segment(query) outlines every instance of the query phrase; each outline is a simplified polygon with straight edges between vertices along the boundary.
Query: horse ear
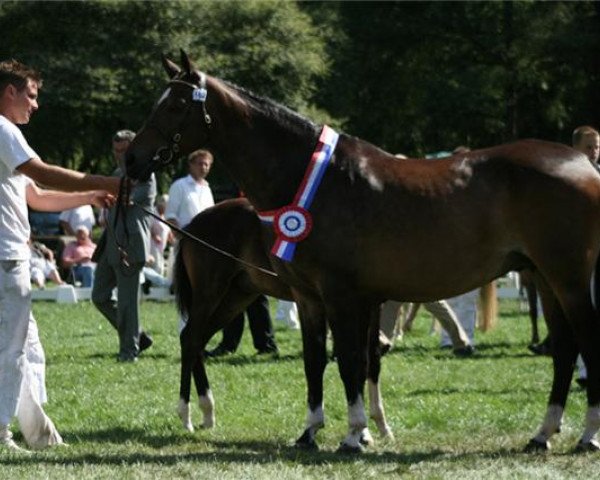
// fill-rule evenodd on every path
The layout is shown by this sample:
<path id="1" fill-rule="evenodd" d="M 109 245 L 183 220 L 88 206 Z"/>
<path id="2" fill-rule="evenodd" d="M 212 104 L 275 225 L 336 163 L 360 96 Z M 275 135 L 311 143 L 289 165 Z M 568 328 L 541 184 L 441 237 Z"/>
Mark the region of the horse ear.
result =
<path id="1" fill-rule="evenodd" d="M 189 58 L 186 52 L 182 49 L 180 49 L 181 63 L 183 68 L 187 74 L 192 74 L 196 69 L 195 65 L 192 62 Z"/>
<path id="2" fill-rule="evenodd" d="M 165 70 L 169 77 L 170 78 L 174 78 L 179 72 L 180 74 L 181 69 L 165 55 L 163 53 L 162 58 L 162 63 Z"/>

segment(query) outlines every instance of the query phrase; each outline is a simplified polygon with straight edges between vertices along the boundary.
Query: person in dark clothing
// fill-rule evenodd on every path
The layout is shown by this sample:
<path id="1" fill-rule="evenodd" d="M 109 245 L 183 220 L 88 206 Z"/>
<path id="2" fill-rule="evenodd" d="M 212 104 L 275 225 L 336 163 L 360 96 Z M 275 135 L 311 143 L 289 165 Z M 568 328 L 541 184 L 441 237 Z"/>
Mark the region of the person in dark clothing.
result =
<path id="1" fill-rule="evenodd" d="M 253 303 L 248 306 L 246 312 L 254 346 L 259 354 L 278 353 L 278 348 L 275 341 L 273 326 L 269 310 L 268 301 L 266 295 L 260 295 Z M 244 314 L 240 313 L 229 324 L 224 327 L 221 341 L 215 349 L 205 352 L 205 356 L 210 357 L 216 357 L 236 352 L 242 337 L 244 326 Z"/>

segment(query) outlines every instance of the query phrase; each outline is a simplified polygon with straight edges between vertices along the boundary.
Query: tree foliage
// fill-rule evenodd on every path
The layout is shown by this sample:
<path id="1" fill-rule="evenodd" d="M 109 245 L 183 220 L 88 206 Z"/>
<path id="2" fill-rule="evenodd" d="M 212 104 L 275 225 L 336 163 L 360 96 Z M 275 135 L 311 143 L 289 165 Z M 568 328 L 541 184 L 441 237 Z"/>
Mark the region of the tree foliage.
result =
<path id="1" fill-rule="evenodd" d="M 0 2 L 1 58 L 14 57 L 41 70 L 46 80 L 40 97 L 42 107 L 26 130 L 32 145 L 48 160 L 88 171 L 110 171 L 109 138 L 117 128 L 139 128 L 166 82 L 158 59 L 163 52 L 177 58 L 180 47 L 187 50 L 203 70 L 270 97 L 310 116 L 316 121 L 327 122 L 393 151 L 416 155 L 466 144 L 474 147 L 490 145 L 521 137 L 535 137 L 568 142 L 571 130 L 579 124 L 598 125 L 600 65 L 596 58 L 600 37 L 600 3 L 594 2 L 301 2 L 256 0 L 240 2 L 192 1 L 148 2 L 114 1 L 61 2 Z"/>
<path id="2" fill-rule="evenodd" d="M 307 15 L 299 11 L 294 2 L 240 2 L 8 2 L 0 4 L 0 28 L 3 33 L 1 58 L 14 57 L 39 69 L 45 78 L 40 97 L 41 108 L 28 128 L 28 138 L 45 158 L 87 171 L 109 171 L 113 168 L 109 153 L 111 134 L 119 128 L 138 129 L 165 85 L 166 79 L 160 65 L 160 55 L 165 53 L 179 59 L 179 48 L 186 49 L 205 71 L 252 89 L 297 109 L 316 109 L 311 104 L 316 78 L 327 74 L 327 65 L 322 54 L 324 43 Z"/>
<path id="3" fill-rule="evenodd" d="M 347 39 L 333 59 L 329 82 L 324 84 L 320 100 L 333 115 L 346 119 L 346 125 L 356 134 L 394 151 L 416 154 L 436 150 L 447 150 L 459 144 L 484 146 L 526 136 L 568 141 L 570 131 L 580 123 L 598 123 L 597 105 L 588 101 L 598 97 L 598 63 L 594 56 L 600 40 L 600 19 L 598 5 L 587 2 L 343 2 L 323 5 L 308 5 L 307 10 L 320 18 L 324 7 L 334 11 L 340 28 Z"/>

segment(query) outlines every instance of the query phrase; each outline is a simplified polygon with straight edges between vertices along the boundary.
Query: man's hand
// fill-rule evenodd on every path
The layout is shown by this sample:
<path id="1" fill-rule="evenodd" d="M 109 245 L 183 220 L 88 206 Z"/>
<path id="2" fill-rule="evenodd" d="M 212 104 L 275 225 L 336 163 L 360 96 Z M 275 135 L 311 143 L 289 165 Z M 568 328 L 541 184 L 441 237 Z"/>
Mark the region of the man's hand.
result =
<path id="1" fill-rule="evenodd" d="M 92 191 L 92 198 L 90 202 L 93 205 L 99 208 L 108 208 L 115 204 L 116 200 L 115 196 L 111 193 L 102 190 Z"/>

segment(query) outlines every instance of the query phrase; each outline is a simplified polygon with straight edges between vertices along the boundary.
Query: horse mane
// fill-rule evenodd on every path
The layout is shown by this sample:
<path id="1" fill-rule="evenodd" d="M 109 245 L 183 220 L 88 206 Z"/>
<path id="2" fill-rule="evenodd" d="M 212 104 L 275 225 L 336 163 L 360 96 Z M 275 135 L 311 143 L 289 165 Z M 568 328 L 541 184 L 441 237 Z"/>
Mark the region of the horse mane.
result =
<path id="1" fill-rule="evenodd" d="M 226 88 L 231 90 L 242 99 L 246 101 L 248 105 L 256 110 L 266 117 L 274 120 L 284 128 L 303 134 L 308 132 L 313 133 L 317 131 L 319 127 L 311 120 L 306 117 L 275 101 L 266 97 L 260 96 L 249 90 L 239 86 L 231 82 L 223 80 L 219 80 Z"/>

